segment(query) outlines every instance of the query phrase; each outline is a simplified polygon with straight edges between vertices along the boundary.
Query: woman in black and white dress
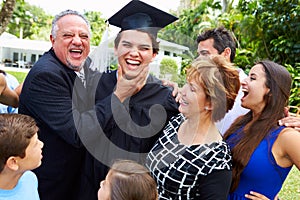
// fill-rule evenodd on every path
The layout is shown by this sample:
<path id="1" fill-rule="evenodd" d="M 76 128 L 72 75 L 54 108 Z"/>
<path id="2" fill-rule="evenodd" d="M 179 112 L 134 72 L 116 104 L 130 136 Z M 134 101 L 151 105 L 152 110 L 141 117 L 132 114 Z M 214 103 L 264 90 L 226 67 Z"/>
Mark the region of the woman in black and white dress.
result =
<path id="1" fill-rule="evenodd" d="M 191 200 L 197 199 L 214 200 L 226 199 L 230 188 L 232 172 L 231 171 L 231 158 L 229 149 L 214 123 L 223 118 L 226 112 L 231 109 L 240 86 L 239 78 L 236 69 L 221 56 L 203 57 L 199 58 L 193 62 L 187 73 L 187 82 L 181 91 L 181 96 L 179 110 L 181 114 L 174 116 L 165 128 L 163 133 L 158 140 L 148 155 L 146 161 L 146 165 L 157 183 L 158 187 L 159 199 L 178 200 L 188 199 Z"/>

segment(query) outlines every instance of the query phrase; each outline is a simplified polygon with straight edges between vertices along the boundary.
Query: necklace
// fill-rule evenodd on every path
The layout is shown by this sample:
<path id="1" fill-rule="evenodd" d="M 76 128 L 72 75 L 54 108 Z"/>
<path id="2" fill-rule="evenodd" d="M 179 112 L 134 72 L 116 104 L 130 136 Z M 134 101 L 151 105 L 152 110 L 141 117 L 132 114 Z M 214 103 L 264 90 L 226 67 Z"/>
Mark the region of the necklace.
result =
<path id="1" fill-rule="evenodd" d="M 196 131 L 193 136 L 192 141 L 190 145 L 193 145 L 197 135 L 198 135 Z"/>
<path id="2" fill-rule="evenodd" d="M 208 142 L 209 143 L 219 140 L 218 138 L 215 138 L 215 132 L 216 130 L 219 136 L 219 133 L 216 128 L 215 126 L 211 126 L 211 123 L 207 124 L 205 124 L 209 126 L 202 127 L 202 131 L 199 130 L 199 128 L 189 128 L 189 127 L 185 120 L 185 122 L 183 122 L 179 129 L 178 136 L 179 134 L 179 142 L 183 144 L 189 146 L 196 144 L 203 144 Z M 194 133 L 192 134 L 186 134 L 190 132 Z M 201 136 L 200 138 L 198 137 Z M 191 137 L 191 141 L 190 139 Z"/>
<path id="3" fill-rule="evenodd" d="M 197 131 L 193 131 L 193 132 L 194 132 L 192 136 L 191 141 L 189 135 L 190 135 L 192 134 L 187 134 L 187 133 L 192 132 L 191 130 L 190 132 L 186 122 L 185 120 L 181 125 L 178 132 L 178 136 L 179 136 L 178 138 L 180 142 L 181 143 L 188 146 L 193 145 L 197 137 L 198 133 Z"/>

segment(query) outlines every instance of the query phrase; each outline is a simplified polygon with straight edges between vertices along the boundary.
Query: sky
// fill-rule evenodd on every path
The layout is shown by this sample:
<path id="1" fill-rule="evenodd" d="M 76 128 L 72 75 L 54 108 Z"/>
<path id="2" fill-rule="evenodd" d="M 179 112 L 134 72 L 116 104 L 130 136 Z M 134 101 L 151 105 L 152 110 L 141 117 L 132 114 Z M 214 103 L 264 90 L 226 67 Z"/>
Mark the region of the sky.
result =
<path id="1" fill-rule="evenodd" d="M 102 18 L 108 18 L 110 17 L 124 6 L 132 0 L 49 0 L 24 0 L 32 5 L 38 6 L 44 9 L 46 13 L 53 15 L 57 14 L 61 11 L 68 9 L 76 10 L 82 13 L 85 11 L 98 11 L 102 13 Z M 144 2 L 160 9 L 167 12 L 170 10 L 176 10 L 179 5 L 180 0 L 141 0 Z"/>

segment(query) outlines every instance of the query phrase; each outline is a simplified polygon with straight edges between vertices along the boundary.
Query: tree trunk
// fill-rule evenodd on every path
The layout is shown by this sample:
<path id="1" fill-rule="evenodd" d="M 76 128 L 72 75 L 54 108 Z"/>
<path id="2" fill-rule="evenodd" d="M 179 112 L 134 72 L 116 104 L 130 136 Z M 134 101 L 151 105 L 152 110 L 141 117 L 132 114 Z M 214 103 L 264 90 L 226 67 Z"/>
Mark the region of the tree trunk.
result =
<path id="1" fill-rule="evenodd" d="M 4 0 L 3 3 L 2 8 L 0 14 L 0 35 L 4 32 L 6 28 L 9 23 L 9 22 L 14 10 L 16 2 L 16 0 Z"/>
<path id="2" fill-rule="evenodd" d="M 222 13 L 225 13 L 227 10 L 228 4 L 228 0 L 222 0 Z"/>

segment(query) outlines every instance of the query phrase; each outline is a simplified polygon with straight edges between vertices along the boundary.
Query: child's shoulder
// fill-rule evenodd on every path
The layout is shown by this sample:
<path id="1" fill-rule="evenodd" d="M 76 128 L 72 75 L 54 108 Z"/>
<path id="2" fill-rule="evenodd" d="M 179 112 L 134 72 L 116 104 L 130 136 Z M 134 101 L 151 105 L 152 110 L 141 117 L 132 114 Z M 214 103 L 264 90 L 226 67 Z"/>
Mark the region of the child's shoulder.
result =
<path id="1" fill-rule="evenodd" d="M 35 174 L 31 171 L 27 170 L 29 171 L 23 172 L 25 173 L 21 176 L 20 181 L 27 181 L 25 182 L 29 181 L 32 181 L 37 182 L 37 178 Z"/>

